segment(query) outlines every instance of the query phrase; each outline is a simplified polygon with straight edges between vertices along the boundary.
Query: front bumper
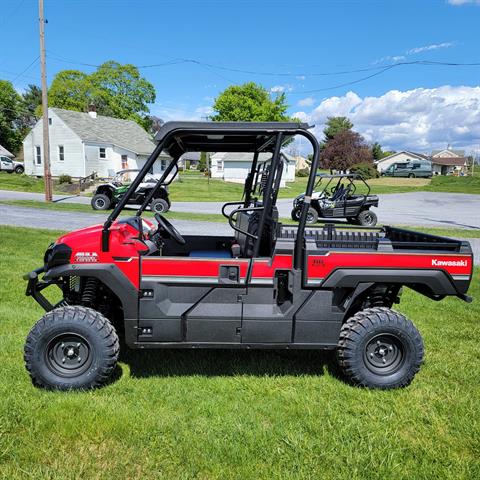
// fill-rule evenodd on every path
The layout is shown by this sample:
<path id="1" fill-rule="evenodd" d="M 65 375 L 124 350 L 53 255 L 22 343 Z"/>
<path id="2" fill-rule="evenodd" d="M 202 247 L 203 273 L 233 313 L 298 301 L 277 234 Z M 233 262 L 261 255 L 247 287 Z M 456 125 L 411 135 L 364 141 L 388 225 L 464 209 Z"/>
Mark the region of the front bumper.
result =
<path id="1" fill-rule="evenodd" d="M 32 296 L 43 309 L 48 312 L 61 305 L 65 304 L 65 300 L 62 300 L 58 303 L 54 305 L 46 298 L 42 295 L 41 291 L 48 287 L 52 285 L 58 285 L 59 283 L 58 279 L 46 280 L 40 280 L 38 276 L 45 272 L 45 267 L 43 266 L 25 274 L 22 278 L 27 281 L 26 296 Z"/>

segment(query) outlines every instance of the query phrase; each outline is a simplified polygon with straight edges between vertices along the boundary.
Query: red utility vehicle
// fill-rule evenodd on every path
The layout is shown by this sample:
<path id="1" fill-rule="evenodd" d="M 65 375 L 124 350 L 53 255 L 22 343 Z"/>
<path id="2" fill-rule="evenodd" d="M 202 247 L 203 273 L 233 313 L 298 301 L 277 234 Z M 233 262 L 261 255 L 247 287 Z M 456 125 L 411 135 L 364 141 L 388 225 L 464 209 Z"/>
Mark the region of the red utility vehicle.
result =
<path id="1" fill-rule="evenodd" d="M 435 301 L 451 295 L 470 302 L 467 292 L 471 280 L 473 259 L 469 243 L 390 227 L 337 229 L 334 225 L 305 227 L 318 165 L 319 145 L 306 125 L 294 123 L 235 123 L 169 122 L 158 131 L 156 148 L 104 224 L 63 235 L 46 250 L 43 266 L 27 275 L 27 291 L 47 312 L 32 329 L 25 344 L 25 363 L 35 385 L 63 390 L 92 388 L 106 384 L 115 367 L 119 352 L 118 332 L 124 337 L 127 348 L 215 348 L 334 349 L 345 377 L 356 385 L 389 389 L 409 385 L 423 360 L 423 342 L 417 329 L 405 316 L 391 309 L 399 300 L 402 286 L 407 286 Z M 154 223 L 140 217 L 156 192 L 153 188 L 134 217 L 117 218 L 161 152 L 167 152 L 173 159 L 158 182 L 158 189 L 178 172 L 177 161 L 187 151 L 252 152 L 252 161 L 242 200 L 225 204 L 222 211 L 232 229 L 230 236 L 182 236 L 166 218 L 156 213 Z M 281 147 L 295 135 L 305 137 L 313 148 L 312 166 L 298 225 L 281 225 L 276 205 L 283 169 Z M 61 288 L 63 299 L 54 306 L 41 294 L 50 284 Z M 271 160 L 259 161 L 260 152 L 271 152 Z"/>

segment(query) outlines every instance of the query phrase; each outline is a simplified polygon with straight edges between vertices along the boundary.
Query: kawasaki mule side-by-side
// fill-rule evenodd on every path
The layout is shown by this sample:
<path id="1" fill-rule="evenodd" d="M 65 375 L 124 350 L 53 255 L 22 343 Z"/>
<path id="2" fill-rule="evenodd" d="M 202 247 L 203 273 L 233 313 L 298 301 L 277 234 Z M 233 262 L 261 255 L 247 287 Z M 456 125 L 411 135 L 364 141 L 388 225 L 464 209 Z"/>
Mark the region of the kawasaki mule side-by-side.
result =
<path id="1" fill-rule="evenodd" d="M 339 366 L 347 380 L 356 385 L 387 389 L 409 385 L 422 363 L 424 348 L 421 336 L 411 321 L 391 308 L 399 300 L 403 285 L 437 301 L 452 295 L 469 302 L 467 292 L 472 276 L 472 253 L 469 243 L 390 227 L 337 229 L 334 225 L 305 227 L 318 165 L 319 144 L 306 125 L 294 123 L 233 123 L 171 122 L 163 125 L 156 136 L 157 146 L 103 225 L 96 225 L 61 236 L 47 249 L 42 266 L 26 275 L 29 294 L 47 311 L 28 334 L 25 349 L 25 363 L 35 386 L 65 390 L 99 387 L 109 381 L 119 355 L 119 332 L 124 338 L 125 348 L 323 349 L 336 351 Z M 177 163 L 182 154 L 189 151 L 224 152 L 251 152 L 253 160 L 242 198 L 224 205 L 222 211 L 232 230 L 228 236 L 182 235 L 166 218 L 156 213 L 154 223 L 142 218 L 142 213 L 156 193 L 154 188 L 133 217 L 117 219 L 162 150 L 173 158 L 157 184 L 158 189 L 168 176 L 178 173 Z M 313 149 L 312 164 L 298 225 L 281 225 L 276 205 L 283 169 L 281 147 L 295 135 L 307 138 Z M 53 306 L 41 292 L 53 284 L 61 289 L 62 299 Z M 258 162 L 260 152 L 270 152 L 271 161 Z"/>

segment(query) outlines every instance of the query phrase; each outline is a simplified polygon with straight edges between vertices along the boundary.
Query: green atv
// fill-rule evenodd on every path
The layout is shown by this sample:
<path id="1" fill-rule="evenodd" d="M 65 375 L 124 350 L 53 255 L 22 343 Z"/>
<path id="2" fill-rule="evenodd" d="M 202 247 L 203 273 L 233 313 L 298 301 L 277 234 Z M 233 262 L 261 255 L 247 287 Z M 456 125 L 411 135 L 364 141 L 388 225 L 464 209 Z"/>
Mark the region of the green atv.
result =
<path id="1" fill-rule="evenodd" d="M 117 173 L 111 182 L 99 185 L 96 190 L 91 202 L 93 210 L 107 210 L 114 207 L 128 190 L 132 181 L 137 175 L 140 170 L 122 170 Z M 158 180 L 152 174 L 147 174 L 142 182 L 128 201 L 127 205 L 141 206 L 145 200 L 156 186 Z M 155 213 L 165 213 L 170 209 L 171 203 L 169 199 L 167 186 L 162 184 L 156 191 L 149 205 L 151 210 Z"/>

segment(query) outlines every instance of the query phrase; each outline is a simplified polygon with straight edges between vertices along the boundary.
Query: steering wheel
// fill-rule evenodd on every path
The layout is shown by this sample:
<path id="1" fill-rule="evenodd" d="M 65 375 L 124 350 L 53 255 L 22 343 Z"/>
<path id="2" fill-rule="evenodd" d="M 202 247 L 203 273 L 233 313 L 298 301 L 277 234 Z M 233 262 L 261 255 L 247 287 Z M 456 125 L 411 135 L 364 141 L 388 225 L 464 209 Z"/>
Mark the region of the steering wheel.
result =
<path id="1" fill-rule="evenodd" d="M 158 223 L 160 229 L 164 231 L 174 240 L 181 245 L 185 245 L 186 241 L 172 224 L 164 217 L 161 214 L 157 213 L 154 216 Z"/>

